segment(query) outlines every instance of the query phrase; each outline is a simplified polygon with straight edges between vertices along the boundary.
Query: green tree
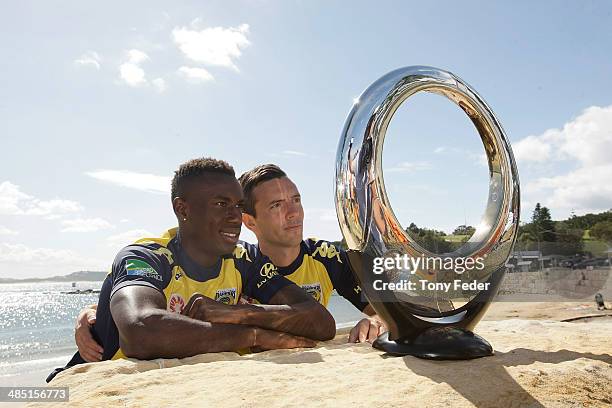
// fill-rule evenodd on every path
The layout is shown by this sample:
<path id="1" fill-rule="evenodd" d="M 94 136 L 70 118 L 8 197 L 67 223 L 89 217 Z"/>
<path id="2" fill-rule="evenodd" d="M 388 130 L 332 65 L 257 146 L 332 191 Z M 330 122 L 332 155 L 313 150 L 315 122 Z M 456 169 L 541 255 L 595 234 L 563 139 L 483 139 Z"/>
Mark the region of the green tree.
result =
<path id="1" fill-rule="evenodd" d="M 598 240 L 603 241 L 609 244 L 612 243 L 612 221 L 601 221 L 592 226 L 590 230 L 590 236 Z"/>
<path id="2" fill-rule="evenodd" d="M 564 255 L 574 255 L 583 251 L 583 241 L 582 239 L 584 232 L 581 228 L 572 228 L 571 224 L 565 221 L 560 221 L 555 223 L 556 234 L 556 242 L 552 251 L 557 254 Z"/>
<path id="3" fill-rule="evenodd" d="M 537 241 L 541 241 L 552 242 L 556 241 L 555 228 L 554 222 L 552 220 L 550 210 L 546 207 L 541 206 L 538 202 L 532 214 L 531 231 L 532 234 Z"/>
<path id="4" fill-rule="evenodd" d="M 585 230 L 589 229 L 599 222 L 606 221 L 612 221 L 612 209 L 601 213 L 595 214 L 589 213 L 581 216 L 577 216 L 574 214 L 566 221 L 571 228 L 579 228 Z"/>
<path id="5" fill-rule="evenodd" d="M 412 222 L 406 230 L 413 238 L 416 242 L 424 248 L 434 253 L 443 253 L 450 252 L 454 249 L 452 243 L 446 241 L 444 237 L 447 235 L 444 232 L 425 228 L 420 228 Z"/>
<path id="6" fill-rule="evenodd" d="M 473 235 L 475 231 L 475 228 L 471 226 L 465 225 L 461 225 L 456 228 L 453 232 L 454 235 Z"/>

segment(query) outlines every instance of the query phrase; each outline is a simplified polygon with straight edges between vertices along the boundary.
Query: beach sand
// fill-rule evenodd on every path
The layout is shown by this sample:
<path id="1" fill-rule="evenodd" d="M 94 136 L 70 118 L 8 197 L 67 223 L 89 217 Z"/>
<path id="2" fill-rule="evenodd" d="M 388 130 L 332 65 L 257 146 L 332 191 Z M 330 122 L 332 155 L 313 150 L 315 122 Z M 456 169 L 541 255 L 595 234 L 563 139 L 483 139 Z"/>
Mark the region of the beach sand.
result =
<path id="1" fill-rule="evenodd" d="M 434 361 L 408 357 L 390 357 L 366 344 L 346 344 L 347 330 L 341 330 L 335 339 L 312 349 L 271 351 L 243 356 L 232 353 L 216 353 L 181 359 L 146 361 L 124 360 L 83 365 L 60 374 L 50 385 L 70 387 L 70 406 L 167 406 L 284 407 L 320 406 L 391 407 L 541 407 L 556 407 L 611 406 L 612 399 L 612 311 L 597 311 L 593 304 L 576 302 L 550 303 L 500 303 L 493 304 L 485 318 L 476 328 L 476 332 L 491 342 L 495 350 L 495 356 L 467 361 Z M 565 322 L 561 320 L 582 316 L 599 316 Z M 41 407 L 55 406 L 44 402 Z"/>

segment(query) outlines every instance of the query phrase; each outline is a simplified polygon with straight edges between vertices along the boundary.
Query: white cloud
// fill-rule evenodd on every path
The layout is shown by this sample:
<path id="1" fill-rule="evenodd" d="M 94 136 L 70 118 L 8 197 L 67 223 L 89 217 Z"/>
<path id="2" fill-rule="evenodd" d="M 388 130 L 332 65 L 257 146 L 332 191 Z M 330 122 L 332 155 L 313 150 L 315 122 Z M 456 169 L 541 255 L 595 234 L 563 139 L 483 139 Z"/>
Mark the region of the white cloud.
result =
<path id="1" fill-rule="evenodd" d="M 70 250 L 62 250 L 46 248 L 32 248 L 22 244 L 18 244 L 0 243 L 0 263 L 10 263 L 19 267 L 30 266 L 38 266 L 42 267 L 63 265 L 81 269 L 86 269 L 96 264 L 96 261 L 92 262 L 79 256 L 74 252 Z"/>
<path id="2" fill-rule="evenodd" d="M 432 167 L 431 163 L 424 161 L 420 161 L 416 162 L 402 162 L 395 166 L 390 168 L 384 169 L 384 171 L 389 173 L 394 172 L 413 172 L 427 170 L 431 169 Z"/>
<path id="3" fill-rule="evenodd" d="M 612 209 L 612 185 L 610 181 L 612 174 L 612 164 L 591 167 L 583 167 L 560 176 L 539 178 L 527 184 L 525 194 L 533 198 L 529 201 L 537 201 L 554 210 L 562 210 L 564 215 L 573 210 L 577 213 L 597 212 Z"/>
<path id="4" fill-rule="evenodd" d="M 560 129 L 550 129 L 537 136 L 529 136 L 512 145 L 519 165 L 532 162 L 531 170 L 538 171 L 537 165 L 541 163 L 547 166 L 554 163 L 574 166 L 563 175 L 538 177 L 526 183 L 525 194 L 531 202 L 540 202 L 553 210 L 560 210 L 563 214 L 553 214 L 557 218 L 562 218 L 568 215 L 570 210 L 580 213 L 602 211 L 612 208 L 612 165 L 609 160 L 612 149 L 612 106 L 604 107 L 593 106 L 584 110 L 579 116 L 567 123 Z"/>
<path id="5" fill-rule="evenodd" d="M 20 187 L 8 181 L 0 182 L 0 215 L 33 215 L 44 216 L 50 219 L 58 218 L 63 214 L 79 212 L 83 209 L 81 205 L 75 201 L 59 199 L 45 200 L 41 200 L 34 197 L 21 191 Z"/>
<path id="6" fill-rule="evenodd" d="M 137 49 L 132 49 L 127 52 L 127 61 L 123 63 L 119 66 L 120 76 L 123 81 L 128 85 L 134 87 L 141 86 L 147 84 L 147 81 L 145 77 L 145 71 L 140 66 L 140 64 L 150 59 L 147 54 Z"/>
<path id="7" fill-rule="evenodd" d="M 178 69 L 179 74 L 183 75 L 189 82 L 196 83 L 203 83 L 213 81 L 214 77 L 205 69 L 201 68 L 196 68 L 183 66 Z"/>
<path id="8" fill-rule="evenodd" d="M 98 70 L 100 69 L 100 63 L 101 59 L 98 53 L 94 51 L 87 51 L 74 61 L 77 66 L 92 67 Z"/>
<path id="9" fill-rule="evenodd" d="M 64 228 L 61 229 L 61 232 L 92 232 L 104 229 L 110 229 L 115 227 L 107 221 L 103 219 L 99 218 L 76 218 L 78 219 L 67 220 L 63 220 L 61 224 Z"/>
<path id="10" fill-rule="evenodd" d="M 145 53 L 139 50 L 135 49 L 132 49 L 127 52 L 128 58 L 128 62 L 131 63 L 135 64 L 139 64 L 146 61 L 150 59 L 148 55 Z"/>
<path id="11" fill-rule="evenodd" d="M 130 86 L 134 87 L 146 84 L 145 73 L 143 69 L 138 66 L 134 64 L 129 63 L 125 63 L 119 66 L 120 76 L 123 81 Z"/>
<path id="12" fill-rule="evenodd" d="M 341 239 L 341 234 L 338 223 L 336 212 L 334 208 L 326 208 L 306 207 L 304 218 L 304 237 L 308 238 L 308 237 L 331 240 Z"/>
<path id="13" fill-rule="evenodd" d="M 441 146 L 434 149 L 434 153 L 439 154 L 444 152 L 448 149 L 444 146 Z"/>
<path id="14" fill-rule="evenodd" d="M 42 247 L 34 248 L 21 243 L 16 244 L 4 243 L 0 243 L 0 276 L 8 278 L 45 277 L 56 275 L 65 275 L 72 272 L 87 270 L 95 270 L 100 271 L 108 269 L 110 262 L 89 256 L 86 257 L 74 251 L 65 249 L 55 249 Z"/>
<path id="15" fill-rule="evenodd" d="M 49 216 L 49 219 L 59 218 L 59 214 L 72 213 L 82 211 L 82 206 L 77 202 L 69 200 L 54 199 L 52 200 L 44 201 L 36 200 L 32 203 L 30 208 L 26 212 L 26 214 L 31 215 Z"/>
<path id="16" fill-rule="evenodd" d="M 170 192 L 171 178 L 144 173 L 140 173 L 123 170 L 96 170 L 85 174 L 96 179 L 117 185 L 144 191 L 165 194 Z"/>
<path id="17" fill-rule="evenodd" d="M 0 226 L 0 235 L 16 235 L 19 233 L 15 231 L 1 225 Z"/>
<path id="18" fill-rule="evenodd" d="M 529 136 L 512 145 L 512 150 L 517 161 L 524 162 L 530 161 L 537 162 L 543 162 L 549 160 L 551 154 L 552 146 L 549 141 L 546 141 L 544 135 L 540 137 L 534 136 Z"/>
<path id="19" fill-rule="evenodd" d="M 290 150 L 286 150 L 282 152 L 282 154 L 291 156 L 308 157 L 308 156 L 306 153 L 298 151 Z"/>
<path id="20" fill-rule="evenodd" d="M 135 230 L 130 230 L 117 234 L 108 237 L 106 241 L 107 241 L 108 246 L 112 248 L 117 251 L 126 246 L 134 242 L 139 239 L 147 237 L 155 237 L 156 235 L 144 229 L 133 229 Z"/>
<path id="21" fill-rule="evenodd" d="M 433 153 L 439 155 L 453 155 L 462 157 L 466 157 L 472 162 L 478 166 L 483 167 L 488 167 L 488 163 L 486 153 L 482 152 L 475 153 L 475 152 L 466 149 L 454 147 L 444 146 L 439 146 L 433 150 Z"/>
<path id="22" fill-rule="evenodd" d="M 151 82 L 154 87 L 159 93 L 163 93 L 166 89 L 167 91 L 167 85 L 164 79 L 162 78 L 157 78 L 151 81 Z"/>
<path id="23" fill-rule="evenodd" d="M 15 185 L 7 181 L 0 183 L 0 214 L 4 215 L 21 214 L 25 213 L 22 204 L 23 203 L 33 200 L 33 197 L 22 192 L 20 190 L 19 186 Z"/>
<path id="24" fill-rule="evenodd" d="M 206 65 L 220 66 L 230 68 L 239 71 L 233 60 L 238 59 L 242 53 L 242 49 L 250 45 L 247 35 L 249 30 L 248 24 L 243 24 L 237 27 L 216 27 L 206 28 L 200 31 L 184 27 L 177 27 L 173 29 L 172 34 L 174 41 L 187 58 Z"/>

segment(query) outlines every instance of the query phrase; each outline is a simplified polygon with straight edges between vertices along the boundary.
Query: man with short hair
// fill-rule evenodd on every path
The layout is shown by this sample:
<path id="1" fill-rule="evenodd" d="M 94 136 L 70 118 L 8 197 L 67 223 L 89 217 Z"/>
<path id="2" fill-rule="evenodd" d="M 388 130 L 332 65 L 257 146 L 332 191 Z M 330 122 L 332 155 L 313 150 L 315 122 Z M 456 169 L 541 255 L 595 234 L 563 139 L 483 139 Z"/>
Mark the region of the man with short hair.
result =
<path id="1" fill-rule="evenodd" d="M 205 158 L 188 161 L 177 170 L 172 182 L 172 203 L 179 227 L 167 231 L 161 238 L 143 239 L 122 249 L 117 256 L 101 290 L 93 333 L 102 346 L 99 359 L 130 357 L 142 359 L 185 357 L 208 352 L 231 351 L 253 347 L 258 350 L 315 346 L 313 340 L 328 340 L 335 336 L 335 323 L 328 311 L 298 287 L 272 270 L 259 270 L 248 254 L 253 251 L 249 244 L 239 244 L 243 193 L 232 168 L 226 162 Z M 264 306 L 236 305 L 242 294 L 258 299 Z M 77 352 L 68 366 L 89 361 Z M 49 376 L 48 382 L 57 374 L 57 370 Z"/>
<path id="2" fill-rule="evenodd" d="M 278 273 L 300 286 L 316 300 L 327 307 L 331 294 L 334 289 L 361 311 L 370 316 L 361 320 L 351 331 L 349 337 L 350 342 L 371 342 L 386 329 L 370 304 L 362 299 L 361 289 L 355 279 L 345 252 L 330 242 L 310 238 L 303 241 L 303 226 L 304 212 L 301 202 L 301 196 L 297 187 L 281 168 L 273 164 L 264 164 L 244 173 L 239 179 L 245 197 L 242 219 L 244 225 L 256 235 L 258 242 L 256 248 L 263 254 L 277 267 Z"/>

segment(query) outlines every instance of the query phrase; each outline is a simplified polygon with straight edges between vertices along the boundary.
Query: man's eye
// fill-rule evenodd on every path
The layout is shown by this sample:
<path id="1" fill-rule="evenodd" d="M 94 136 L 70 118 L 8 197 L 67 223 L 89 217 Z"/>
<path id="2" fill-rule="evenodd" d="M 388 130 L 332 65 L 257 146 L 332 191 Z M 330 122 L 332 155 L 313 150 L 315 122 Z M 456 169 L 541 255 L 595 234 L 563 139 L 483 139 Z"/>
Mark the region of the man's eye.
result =
<path id="1" fill-rule="evenodd" d="M 218 201 L 220 202 L 216 202 L 215 205 L 221 207 L 226 207 L 227 205 L 227 203 L 223 201 Z"/>
<path id="2" fill-rule="evenodd" d="M 294 197 L 294 202 L 296 203 L 300 203 L 301 201 L 301 197 L 296 197 L 295 199 Z"/>
<path id="3" fill-rule="evenodd" d="M 276 203 L 274 204 L 269 208 L 273 209 L 278 208 L 280 207 L 280 203 Z"/>

